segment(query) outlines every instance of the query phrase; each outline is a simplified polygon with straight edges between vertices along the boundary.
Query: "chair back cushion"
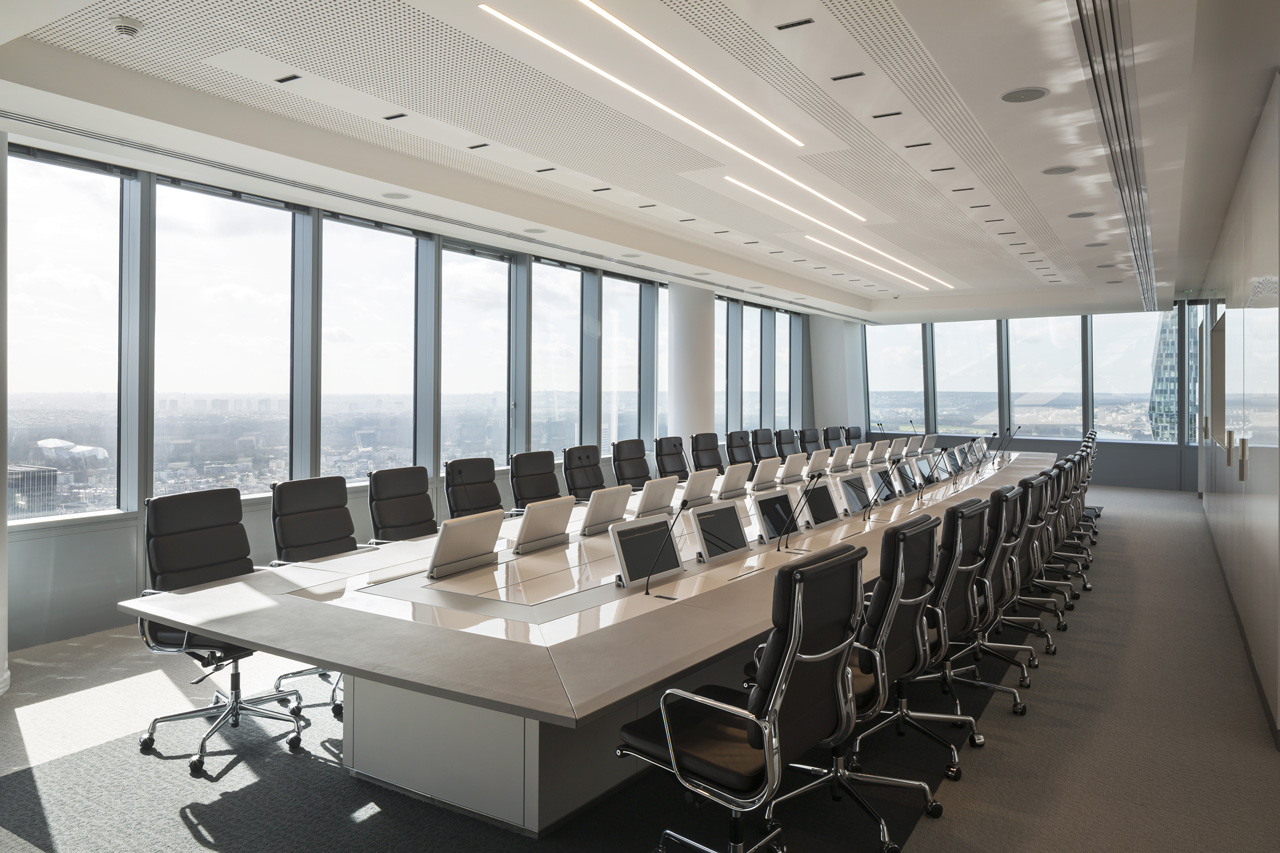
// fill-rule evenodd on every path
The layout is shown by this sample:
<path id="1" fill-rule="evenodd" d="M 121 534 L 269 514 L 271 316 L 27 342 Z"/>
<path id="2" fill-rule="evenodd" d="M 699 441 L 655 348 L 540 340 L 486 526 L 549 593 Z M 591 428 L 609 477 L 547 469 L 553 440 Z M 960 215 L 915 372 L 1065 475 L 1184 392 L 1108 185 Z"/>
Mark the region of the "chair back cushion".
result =
<path id="1" fill-rule="evenodd" d="M 605 487 L 603 472 L 601 468 L 599 447 L 594 445 L 584 445 L 563 450 L 563 472 L 568 492 L 578 500 L 588 500 L 593 492 Z"/>
<path id="2" fill-rule="evenodd" d="M 834 427 L 830 426 L 824 428 L 822 434 L 825 447 L 833 451 L 837 448 L 845 445 L 842 428 L 836 426 Z"/>
<path id="3" fill-rule="evenodd" d="M 630 485 L 633 489 L 638 490 L 651 479 L 648 463 L 645 457 L 645 447 L 642 439 L 630 439 L 612 443 L 612 463 L 618 485 Z"/>
<path id="4" fill-rule="evenodd" d="M 779 453 L 774 444 L 774 437 L 771 429 L 754 429 L 751 433 L 751 443 L 756 463 L 765 458 L 779 457 Z"/>
<path id="5" fill-rule="evenodd" d="M 495 465 L 493 459 L 486 457 L 450 460 L 446 465 L 445 472 L 446 498 L 452 518 L 460 517 L 503 509 L 501 495 L 495 481 Z"/>
<path id="6" fill-rule="evenodd" d="M 510 466 L 510 478 L 516 509 L 523 509 L 533 502 L 552 499 L 560 497 L 559 482 L 556 476 L 554 453 L 548 450 L 519 453 L 512 456 Z"/>
<path id="7" fill-rule="evenodd" d="M 755 462 L 751 449 L 750 434 L 746 431 L 733 431 L 726 434 L 726 451 L 730 465 L 746 462 L 751 463 Z"/>
<path id="8" fill-rule="evenodd" d="M 789 456 L 801 452 L 801 450 L 796 432 L 791 429 L 781 429 L 776 432 L 776 453 L 784 459 Z"/>
<path id="9" fill-rule="evenodd" d="M 984 568 L 987 542 L 987 513 L 990 503 L 986 499 L 970 498 L 947 508 L 943 521 L 938 558 L 937 580 L 932 604 L 945 612 L 948 634 L 956 639 L 969 633 L 973 628 L 974 614 L 970 606 L 972 590 L 980 569 Z"/>
<path id="10" fill-rule="evenodd" d="M 689 473 L 683 450 L 683 440 L 677 436 L 655 438 L 655 456 L 659 477 L 677 476 L 680 483 L 687 480 Z"/>
<path id="11" fill-rule="evenodd" d="M 859 642 L 869 648 L 880 649 L 887 678 L 892 681 L 914 675 L 929 661 L 923 612 L 932 594 L 937 557 L 937 533 L 942 521 L 929 515 L 920 515 L 886 529 L 882 541 L 880 573 L 863 621 Z M 870 655 L 862 654 L 860 661 L 862 672 L 869 674 L 875 672 Z"/>
<path id="12" fill-rule="evenodd" d="M 853 445 L 861 441 L 863 433 L 860 427 L 849 426 L 845 428 L 845 436 L 848 444 Z"/>
<path id="13" fill-rule="evenodd" d="M 691 436 L 692 459 L 695 470 L 700 471 L 715 468 L 720 474 L 724 474 L 724 462 L 719 449 L 719 437 L 714 433 L 700 433 Z"/>
<path id="14" fill-rule="evenodd" d="M 272 518 L 278 559 L 289 562 L 295 562 L 321 558 L 355 550 L 354 526 L 347 504 L 346 480 L 341 475 L 281 482 L 272 486 Z"/>
<path id="15" fill-rule="evenodd" d="M 241 494 L 235 487 L 155 497 L 147 502 L 145 531 L 148 567 L 148 588 L 167 591 L 250 573 L 253 569 L 248 538 L 242 523 Z"/>
<path id="16" fill-rule="evenodd" d="M 811 457 L 813 452 L 824 447 L 820 432 L 815 428 L 809 428 L 800 430 L 800 448 L 806 455 Z"/>
<path id="17" fill-rule="evenodd" d="M 435 534 L 437 530 L 433 504 L 429 494 L 429 474 L 424 466 L 412 466 L 371 472 L 369 476 L 369 494 L 370 514 L 376 540 L 398 541 Z"/>

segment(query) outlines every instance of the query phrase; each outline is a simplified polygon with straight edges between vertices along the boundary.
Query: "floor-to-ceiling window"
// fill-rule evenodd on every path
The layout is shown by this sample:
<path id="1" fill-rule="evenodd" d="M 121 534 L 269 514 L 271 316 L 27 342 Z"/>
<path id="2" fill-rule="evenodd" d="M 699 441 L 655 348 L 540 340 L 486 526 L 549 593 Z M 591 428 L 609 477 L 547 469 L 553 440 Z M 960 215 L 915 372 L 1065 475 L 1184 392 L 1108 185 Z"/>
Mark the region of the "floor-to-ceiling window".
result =
<path id="1" fill-rule="evenodd" d="M 774 313 L 775 327 L 775 351 L 774 360 L 775 382 L 775 428 L 780 429 L 787 428 L 791 426 L 791 326 L 792 315 L 780 311 Z"/>
<path id="2" fill-rule="evenodd" d="M 945 434 L 970 435 L 990 434 L 999 430 L 998 374 L 996 336 L 997 327 L 994 321 L 940 323 L 933 325 L 936 386 L 936 416 L 937 432 Z"/>
<path id="3" fill-rule="evenodd" d="M 508 405 L 509 299 L 510 264 L 504 259 L 450 250 L 442 252 L 441 289 L 441 389 L 440 402 L 441 462 L 459 458 L 490 457 L 499 465 L 507 464 L 509 409 Z"/>
<path id="4" fill-rule="evenodd" d="M 874 432 L 912 432 L 912 423 L 920 430 L 924 424 L 923 352 L 921 327 L 917 325 L 866 326 L 867 373 L 870 423 Z"/>
<path id="5" fill-rule="evenodd" d="M 8 519 L 19 519 L 112 509 L 117 506 L 117 463 L 120 231 L 120 178 L 110 174 L 10 157 L 8 163 Z"/>
<path id="6" fill-rule="evenodd" d="M 246 494 L 268 493 L 271 483 L 289 477 L 291 279 L 293 214 L 284 209 L 161 184 L 156 194 L 155 372 L 154 489 L 155 495 L 231 486 Z"/>
<path id="7" fill-rule="evenodd" d="M 601 451 L 607 454 L 612 442 L 639 437 L 639 362 L 640 326 L 640 287 L 638 283 L 606 276 L 602 282 L 601 361 L 601 410 Z"/>
<path id="8" fill-rule="evenodd" d="M 668 389 L 669 323 L 669 292 L 667 286 L 659 286 L 658 293 L 657 344 L 657 360 L 655 387 L 655 403 L 656 413 L 655 436 L 663 437 L 668 435 Z"/>
<path id="9" fill-rule="evenodd" d="M 1178 311 L 1096 315 L 1092 319 L 1094 426 L 1100 440 L 1177 442 L 1179 427 L 1178 396 L 1179 366 Z"/>
<path id="10" fill-rule="evenodd" d="M 1185 365 L 1184 372 L 1186 384 L 1186 441 L 1193 446 L 1199 442 L 1202 431 L 1200 424 L 1200 355 L 1201 325 L 1208 315 L 1203 304 L 1187 304 L 1184 327 L 1185 341 Z"/>
<path id="11" fill-rule="evenodd" d="M 582 273 L 577 270 L 535 261 L 532 268 L 531 319 L 531 387 L 530 414 L 531 427 L 530 450 L 560 450 L 579 445 L 580 421 L 580 377 Z"/>
<path id="12" fill-rule="evenodd" d="M 341 475 L 350 480 L 364 479 L 369 471 L 413 465 L 414 332 L 416 241 L 413 236 L 325 219 L 322 238 L 322 290 L 321 475 Z"/>
<path id="13" fill-rule="evenodd" d="M 1080 438 L 1082 431 L 1082 379 L 1081 318 L 1077 316 L 1009 320 L 1008 324 L 1010 345 L 1009 360 L 1011 402 L 1014 428 L 1021 427 L 1021 436 Z"/>
<path id="14" fill-rule="evenodd" d="M 727 388 L 727 322 L 728 302 L 722 299 L 716 299 L 714 307 L 714 328 L 713 332 L 714 348 L 714 421 L 717 434 L 722 437 L 727 433 L 727 404 L 726 400 Z"/>
<path id="15" fill-rule="evenodd" d="M 760 308 L 750 305 L 743 305 L 742 310 L 742 429 L 751 430 L 762 427 L 762 413 L 761 386 L 762 372 L 761 333 L 762 313 Z"/>

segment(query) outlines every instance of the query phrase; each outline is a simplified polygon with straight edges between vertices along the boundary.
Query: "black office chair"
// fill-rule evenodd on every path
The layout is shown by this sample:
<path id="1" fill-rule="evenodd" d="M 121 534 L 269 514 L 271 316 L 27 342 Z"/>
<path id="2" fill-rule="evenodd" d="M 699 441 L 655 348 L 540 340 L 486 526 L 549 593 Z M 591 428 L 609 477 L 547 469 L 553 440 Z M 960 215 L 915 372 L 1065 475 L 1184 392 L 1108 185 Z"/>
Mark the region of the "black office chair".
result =
<path id="1" fill-rule="evenodd" d="M 776 438 L 775 454 L 784 459 L 791 455 L 802 452 L 800 446 L 796 432 L 791 429 L 783 429 L 777 431 L 771 438 L 770 444 Z M 753 437 L 758 451 L 761 447 L 758 435 Z"/>
<path id="2" fill-rule="evenodd" d="M 748 463 L 752 466 L 749 473 L 749 478 L 754 476 L 756 468 L 756 463 L 751 451 L 750 434 L 746 431 L 734 431 L 727 434 L 725 445 L 729 465 Z"/>
<path id="3" fill-rule="evenodd" d="M 854 446 L 862 441 L 863 432 L 861 427 L 848 426 L 844 428 L 845 440 L 847 445 Z"/>
<path id="4" fill-rule="evenodd" d="M 523 510 L 531 503 L 560 497 L 559 481 L 556 476 L 554 455 L 553 451 L 534 451 L 514 454 L 510 460 L 510 480 L 516 509 Z"/>
<path id="5" fill-rule="evenodd" d="M 375 542 L 401 541 L 436 534 L 438 529 L 433 504 L 429 494 L 429 473 L 424 466 L 413 466 L 369 472 L 369 504 Z"/>
<path id="6" fill-rule="evenodd" d="M 684 482 L 688 479 L 689 473 L 686 459 L 684 453 L 682 439 L 678 436 L 655 438 L 655 459 L 659 477 L 677 476 L 679 482 Z"/>
<path id="7" fill-rule="evenodd" d="M 800 450 L 806 453 L 807 458 L 811 458 L 813 453 L 817 450 L 822 449 L 824 446 L 820 432 L 815 428 L 808 428 L 800 430 Z"/>
<path id="8" fill-rule="evenodd" d="M 751 431 L 751 448 L 754 456 L 754 460 L 757 464 L 763 459 L 781 456 L 774 443 L 774 436 L 771 430 L 765 429 L 756 429 Z"/>
<path id="9" fill-rule="evenodd" d="M 774 576 L 773 627 L 763 647 L 756 682 L 749 692 L 711 685 L 692 693 L 670 688 L 661 697 L 659 710 L 622 727 L 618 756 L 633 756 L 674 774 L 685 788 L 730 810 L 730 851 L 744 851 L 742 813 L 766 806 L 767 832 L 749 851 L 783 850 L 782 829 L 771 820 L 781 783 L 782 767 L 818 747 L 836 752 L 852 730 L 847 672 L 861 600 L 860 563 L 867 549 L 838 545 L 784 565 Z M 667 830 L 661 835 L 660 850 L 671 841 L 688 848 L 714 853 L 712 849 Z M 847 781 L 837 775 L 814 782 L 849 787 Z"/>
<path id="10" fill-rule="evenodd" d="M 485 457 L 450 460 L 445 466 L 446 501 L 449 507 L 451 518 L 455 518 L 504 509 L 500 493 L 496 483 L 495 465 L 493 459 Z"/>
<path id="11" fill-rule="evenodd" d="M 605 487 L 604 476 L 600 464 L 600 455 L 598 445 L 584 445 L 563 450 L 563 474 L 569 494 L 573 495 L 578 501 L 588 501 L 592 493 Z"/>
<path id="12" fill-rule="evenodd" d="M 692 459 L 695 472 L 715 468 L 719 474 L 724 474 L 724 463 L 719 448 L 719 437 L 714 433 L 701 433 L 691 436 L 691 445 Z"/>
<path id="13" fill-rule="evenodd" d="M 826 448 L 833 451 L 842 446 L 847 446 L 844 437 L 842 428 L 838 426 L 828 426 L 823 429 L 822 433 L 824 445 Z"/>
<path id="14" fill-rule="evenodd" d="M 646 482 L 652 479 L 645 453 L 644 441 L 640 439 L 629 439 L 612 443 L 612 463 L 618 485 L 629 485 L 636 491 L 641 490 Z"/>
<path id="15" fill-rule="evenodd" d="M 347 488 L 345 479 L 342 475 L 295 480 L 272 484 L 272 522 L 278 560 L 274 564 L 313 560 L 355 551 L 359 547 L 354 536 L 354 526 L 347 504 Z M 313 675 L 329 678 L 329 670 L 323 667 L 311 667 L 279 676 L 274 683 L 277 692 L 283 682 L 295 678 Z M 342 683 L 341 674 L 333 683 L 330 698 L 330 708 L 335 717 L 341 718 L 344 704 L 336 699 Z"/>
<path id="16" fill-rule="evenodd" d="M 254 571 L 247 534 L 243 526 L 241 496 L 237 489 L 229 488 L 156 497 L 146 502 L 145 537 L 149 585 L 143 596 L 245 575 Z M 288 722 L 295 730 L 286 742 L 291 749 L 300 747 L 302 700 L 298 690 L 279 691 L 263 696 L 244 698 L 241 692 L 239 663 L 254 652 L 233 644 L 139 618 L 139 633 L 151 652 L 163 654 L 187 654 L 211 671 L 204 677 L 230 665 L 230 692 L 217 691 L 210 706 L 155 718 L 139 741 L 141 751 L 148 754 L 154 746 L 156 728 L 160 723 L 217 717 L 200 741 L 198 752 L 188 761 L 191 774 L 198 775 L 202 772 L 209 739 L 227 724 L 237 728 L 242 716 Z M 259 706 L 293 700 L 289 714 Z"/>
<path id="17" fill-rule="evenodd" d="M 958 780 L 961 776 L 957 751 L 950 741 L 922 725 L 921 720 L 964 724 L 970 728 L 970 744 L 980 748 L 986 741 L 977 733 L 974 718 L 960 715 L 926 713 L 909 710 L 905 686 L 924 671 L 931 659 L 925 612 L 934 596 L 937 558 L 937 533 L 942 521 L 929 515 L 920 515 L 886 529 L 882 541 L 880 575 L 875 585 L 859 636 L 859 643 L 878 653 L 878 661 L 867 652 L 860 657 L 861 676 L 855 671 L 855 691 L 859 696 L 859 717 L 864 705 L 878 701 L 877 692 L 889 683 L 893 684 L 897 701 L 896 709 L 882 711 L 877 722 L 854 738 L 852 752 L 856 757 L 863 739 L 892 725 L 901 731 L 904 726 L 917 730 L 942 745 L 951 754 L 946 777 Z"/>

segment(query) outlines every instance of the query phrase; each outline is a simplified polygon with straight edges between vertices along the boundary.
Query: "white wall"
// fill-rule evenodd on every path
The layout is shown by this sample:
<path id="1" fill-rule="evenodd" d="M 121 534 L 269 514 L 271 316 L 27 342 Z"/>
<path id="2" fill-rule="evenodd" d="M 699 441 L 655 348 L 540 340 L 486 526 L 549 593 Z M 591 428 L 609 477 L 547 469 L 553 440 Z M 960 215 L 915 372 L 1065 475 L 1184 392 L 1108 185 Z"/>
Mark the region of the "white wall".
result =
<path id="1" fill-rule="evenodd" d="M 669 349 L 667 361 L 668 414 L 669 434 L 686 438 L 694 434 L 714 431 L 715 349 L 714 344 L 715 296 L 712 291 L 672 282 L 668 287 L 669 294 L 668 345 Z"/>
<path id="2" fill-rule="evenodd" d="M 7 133 L 0 133 L 0 345 L 0 377 L 7 377 L 7 217 Z M 10 683 L 10 675 L 7 664 L 9 624 L 7 524 L 0 530 L 0 696 L 6 692 Z M 0 393 L 0 422 L 7 425 L 7 379 L 5 386 L 6 393 Z M 0 445 L 0 467 L 7 469 L 7 441 Z M 7 509 L 7 475 L 4 484 L 0 486 L 0 496 Z"/>
<path id="3" fill-rule="evenodd" d="M 1276 395 L 1280 390 L 1280 303 L 1275 292 L 1280 260 L 1280 84 L 1273 85 L 1235 191 L 1206 279 L 1207 285 L 1226 293 L 1227 348 L 1225 389 L 1209 389 L 1210 394 L 1226 392 L 1226 428 L 1250 438 L 1249 461 L 1242 467 L 1237 454 L 1228 466 L 1226 449 L 1214 442 L 1202 443 L 1205 512 L 1272 721 L 1280 720 L 1280 453 L 1276 436 Z"/>
<path id="4" fill-rule="evenodd" d="M 863 353 L 861 324 L 827 317 L 811 316 L 809 320 L 809 339 L 812 370 L 813 423 L 820 428 L 827 426 L 861 426 L 866 420 L 865 406 Z"/>

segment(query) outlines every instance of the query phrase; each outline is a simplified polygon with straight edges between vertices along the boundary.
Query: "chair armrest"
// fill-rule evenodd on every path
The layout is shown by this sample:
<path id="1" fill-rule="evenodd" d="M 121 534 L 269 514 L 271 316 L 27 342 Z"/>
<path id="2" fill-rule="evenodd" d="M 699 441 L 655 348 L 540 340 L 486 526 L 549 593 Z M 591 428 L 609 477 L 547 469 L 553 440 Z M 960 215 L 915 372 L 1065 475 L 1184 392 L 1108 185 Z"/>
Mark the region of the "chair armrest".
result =
<path id="1" fill-rule="evenodd" d="M 368 541 L 367 546 L 377 546 L 382 545 L 389 544 L 394 540 L 386 540 L 373 538 Z"/>
<path id="2" fill-rule="evenodd" d="M 781 758 L 775 725 L 768 721 L 759 719 L 744 709 L 680 689 L 670 688 L 660 697 L 660 711 L 667 742 L 672 771 L 683 786 L 728 808 L 738 810 L 751 810 L 766 800 L 776 791 L 781 779 Z M 753 801 L 742 801 L 729 798 L 724 794 L 687 777 L 678 765 L 675 740 L 667 707 L 675 700 L 693 701 L 718 713 L 748 721 L 760 730 L 764 746 L 766 773 L 766 784 L 763 793 Z"/>
<path id="3" fill-rule="evenodd" d="M 882 657 L 879 651 L 865 646 L 855 641 L 851 647 L 853 651 L 867 653 L 872 657 L 874 665 L 874 675 L 877 685 L 877 699 L 872 708 L 858 716 L 855 702 L 854 712 L 858 722 L 862 722 L 879 716 L 888 700 L 888 685 Z"/>
<path id="4" fill-rule="evenodd" d="M 268 564 L 268 568 L 275 568 L 290 565 L 292 564 L 292 561 L 274 560 Z"/>

